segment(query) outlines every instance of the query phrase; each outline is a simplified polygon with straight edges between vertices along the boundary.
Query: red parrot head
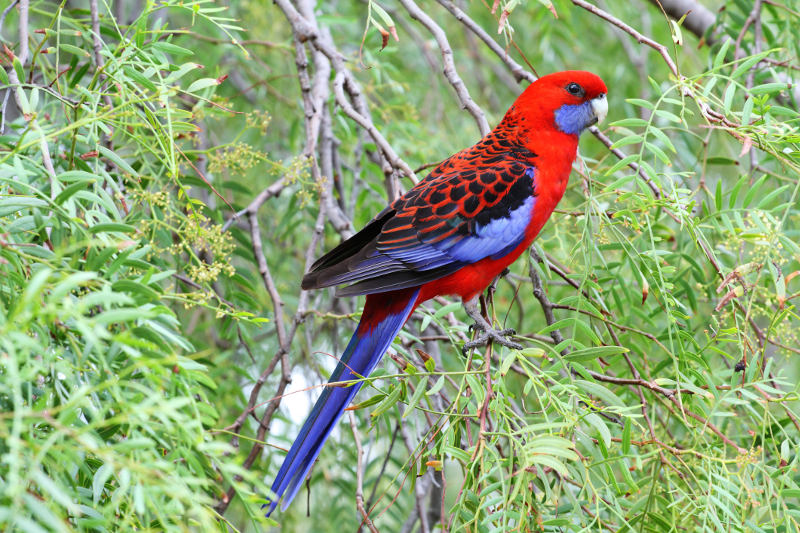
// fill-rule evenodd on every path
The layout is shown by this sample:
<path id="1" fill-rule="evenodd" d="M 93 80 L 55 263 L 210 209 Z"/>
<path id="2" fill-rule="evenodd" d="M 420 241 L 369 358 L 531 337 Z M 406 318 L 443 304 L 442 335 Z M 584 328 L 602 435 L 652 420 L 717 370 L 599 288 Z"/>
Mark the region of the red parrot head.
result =
<path id="1" fill-rule="evenodd" d="M 535 81 L 519 96 L 512 109 L 518 118 L 522 118 L 528 127 L 537 130 L 557 130 L 564 133 L 577 136 L 588 127 L 602 121 L 606 116 L 608 107 L 606 86 L 600 77 L 588 71 L 563 71 L 544 76 Z"/>

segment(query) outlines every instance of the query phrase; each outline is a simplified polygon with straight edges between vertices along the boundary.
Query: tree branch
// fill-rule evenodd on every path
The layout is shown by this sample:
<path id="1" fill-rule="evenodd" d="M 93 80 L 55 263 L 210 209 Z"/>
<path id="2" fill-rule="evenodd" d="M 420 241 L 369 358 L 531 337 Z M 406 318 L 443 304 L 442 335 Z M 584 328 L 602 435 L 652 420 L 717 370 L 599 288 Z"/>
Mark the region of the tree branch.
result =
<path id="1" fill-rule="evenodd" d="M 457 72 L 453 58 L 453 53 L 446 35 L 440 26 L 412 0 L 399 0 L 412 17 L 420 22 L 434 37 L 441 51 L 444 68 L 443 73 L 454 89 L 463 108 L 471 114 L 477 123 L 481 136 L 485 135 L 491 130 L 483 112 L 472 100 L 466 87 Z"/>

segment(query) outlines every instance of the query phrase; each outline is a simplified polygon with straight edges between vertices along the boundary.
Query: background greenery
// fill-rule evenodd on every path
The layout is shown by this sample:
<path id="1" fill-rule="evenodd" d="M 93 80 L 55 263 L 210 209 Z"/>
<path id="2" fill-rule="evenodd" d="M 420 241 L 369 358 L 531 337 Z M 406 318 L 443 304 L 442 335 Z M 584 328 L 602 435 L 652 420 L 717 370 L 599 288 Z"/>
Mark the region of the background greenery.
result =
<path id="1" fill-rule="evenodd" d="M 322 2 L 296 1 L 5 1 L 2 14 L 0 162 L 0 531 L 262 531 L 280 523 L 284 531 L 800 531 L 798 349 L 800 278 L 800 164 L 797 84 L 800 5 L 796 0 L 707 2 L 597 2 L 555 0 Z M 597 137 L 585 133 L 568 191 L 529 257 L 519 260 L 497 284 L 489 309 L 499 323 L 516 329 L 525 349 L 459 353 L 470 332 L 458 301 L 432 300 L 415 314 L 370 383 L 328 443 L 303 491 L 288 512 L 265 519 L 259 510 L 284 453 L 359 318 L 359 300 L 335 300 L 331 291 L 301 292 L 298 284 L 308 262 L 359 228 L 429 165 L 478 140 L 485 120 L 494 126 L 536 69 L 541 74 L 570 68 L 596 71 L 609 85 L 610 117 Z M 675 4 L 692 5 L 684 20 Z"/>

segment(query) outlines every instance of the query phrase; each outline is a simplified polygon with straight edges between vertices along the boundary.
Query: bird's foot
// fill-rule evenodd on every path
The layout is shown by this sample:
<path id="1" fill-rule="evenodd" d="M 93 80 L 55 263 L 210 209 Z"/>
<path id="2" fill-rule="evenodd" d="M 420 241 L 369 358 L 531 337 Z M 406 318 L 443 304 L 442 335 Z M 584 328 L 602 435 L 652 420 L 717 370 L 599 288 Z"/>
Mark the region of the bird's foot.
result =
<path id="1" fill-rule="evenodd" d="M 465 356 L 471 350 L 475 348 L 488 345 L 491 342 L 516 350 L 522 350 L 522 345 L 512 341 L 508 337 L 516 334 L 515 330 L 510 328 L 501 330 L 497 330 L 493 328 L 484 326 L 478 322 L 469 327 L 482 332 L 478 337 L 471 341 L 466 342 L 462 348 L 462 352 Z"/>
<path id="2" fill-rule="evenodd" d="M 479 301 L 477 296 L 471 300 L 464 302 L 464 308 L 467 313 L 475 322 L 469 326 L 470 331 L 478 331 L 482 332 L 478 337 L 471 341 L 466 342 L 462 348 L 462 353 L 465 355 L 474 348 L 487 345 L 491 342 L 513 349 L 522 349 L 522 346 L 508 339 L 508 336 L 516 334 L 515 330 L 511 329 L 496 330 L 492 326 L 481 313 L 478 305 Z"/>

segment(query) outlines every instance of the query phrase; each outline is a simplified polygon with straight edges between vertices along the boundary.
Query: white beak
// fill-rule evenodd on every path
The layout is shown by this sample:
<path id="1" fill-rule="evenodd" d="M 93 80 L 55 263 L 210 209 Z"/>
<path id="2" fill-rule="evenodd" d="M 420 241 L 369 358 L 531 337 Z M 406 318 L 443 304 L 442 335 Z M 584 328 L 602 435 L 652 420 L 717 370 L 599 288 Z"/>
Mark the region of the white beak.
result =
<path id="1" fill-rule="evenodd" d="M 603 121 L 607 115 L 608 109 L 608 101 L 605 94 L 601 93 L 598 96 L 591 100 L 591 106 L 594 114 L 597 120 L 596 123 L 599 123 Z"/>

